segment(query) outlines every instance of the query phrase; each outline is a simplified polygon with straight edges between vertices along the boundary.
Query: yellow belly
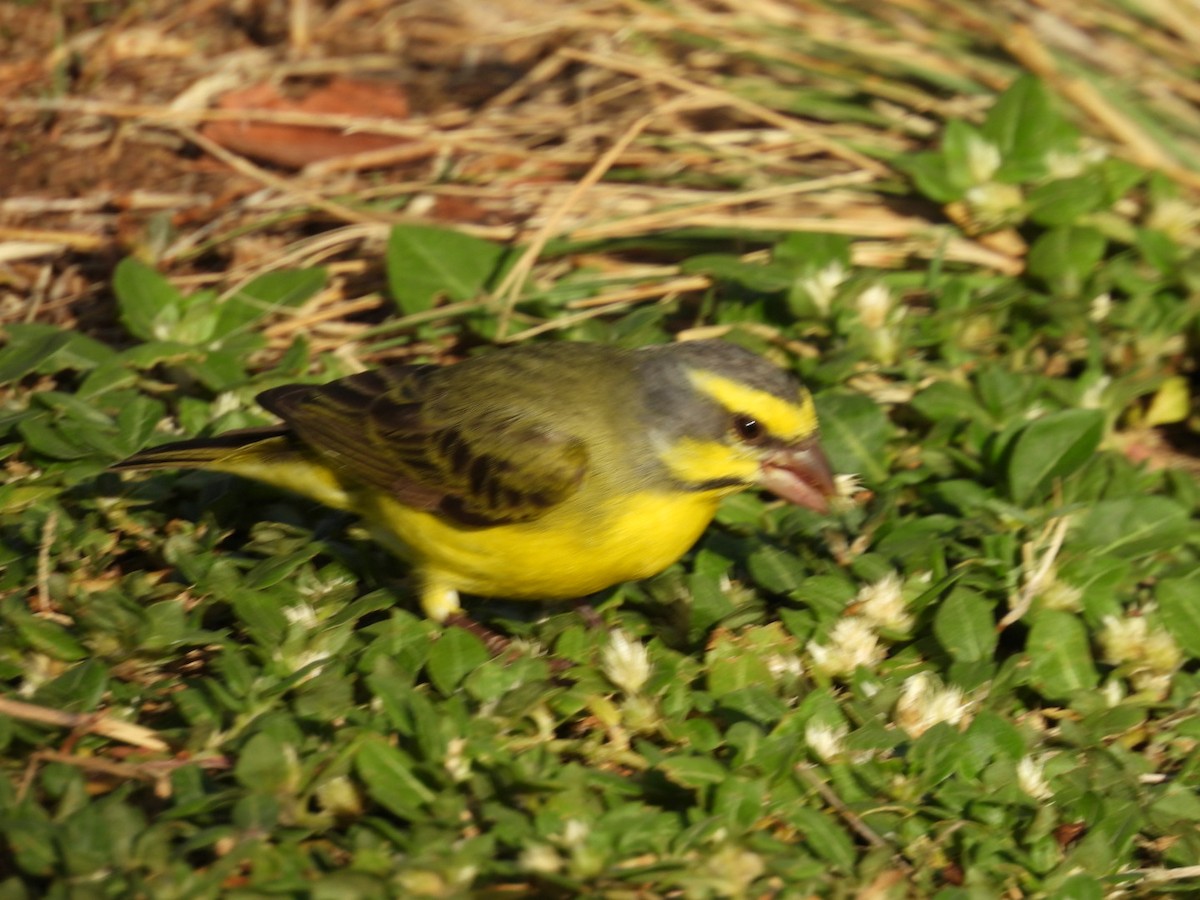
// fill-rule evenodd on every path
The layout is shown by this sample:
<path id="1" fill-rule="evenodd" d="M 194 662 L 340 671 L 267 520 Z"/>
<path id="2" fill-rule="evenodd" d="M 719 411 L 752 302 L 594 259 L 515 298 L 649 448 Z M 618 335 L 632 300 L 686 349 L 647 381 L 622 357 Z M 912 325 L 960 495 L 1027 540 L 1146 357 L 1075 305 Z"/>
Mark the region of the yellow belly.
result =
<path id="1" fill-rule="evenodd" d="M 383 545 L 412 563 L 422 584 L 421 604 L 427 616 L 441 622 L 458 610 L 457 592 L 517 600 L 577 599 L 621 582 L 646 578 L 667 568 L 693 545 L 713 517 L 721 497 L 734 491 L 690 492 L 642 491 L 626 495 L 597 481 L 534 521 L 476 528 L 402 505 L 384 492 L 341 482 L 327 466 L 283 446 L 265 458 L 260 444 L 253 451 L 208 464 L 208 468 L 235 473 L 292 490 L 339 509 L 350 510 L 363 518 Z"/>
<path id="2" fill-rule="evenodd" d="M 411 509 L 383 496 L 362 499 L 354 506 L 375 529 L 381 541 L 414 564 L 423 582 L 423 604 L 429 617 L 443 619 L 456 608 L 456 600 L 445 598 L 450 591 L 513 599 L 544 600 L 580 598 L 620 582 L 644 578 L 662 571 L 693 545 L 714 516 L 721 493 L 673 493 L 644 492 L 625 496 L 610 509 L 598 508 L 578 497 L 535 521 L 484 527 L 468 527 L 427 512 Z"/>

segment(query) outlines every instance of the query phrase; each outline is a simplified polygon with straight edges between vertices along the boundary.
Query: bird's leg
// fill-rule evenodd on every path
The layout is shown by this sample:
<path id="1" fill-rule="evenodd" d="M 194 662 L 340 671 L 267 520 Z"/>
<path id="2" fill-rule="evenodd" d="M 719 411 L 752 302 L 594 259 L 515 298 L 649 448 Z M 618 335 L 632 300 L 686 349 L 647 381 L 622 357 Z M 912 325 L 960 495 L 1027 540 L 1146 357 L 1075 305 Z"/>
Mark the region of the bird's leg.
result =
<path id="1" fill-rule="evenodd" d="M 512 643 L 511 639 L 499 633 L 476 621 L 460 609 L 452 613 L 443 620 L 443 625 L 447 627 L 459 627 L 478 637 L 493 657 L 498 657 L 510 649 Z"/>
<path id="2" fill-rule="evenodd" d="M 606 627 L 604 622 L 600 615 L 590 602 L 588 598 L 584 597 L 572 602 L 574 611 L 579 615 L 589 629 L 600 630 Z"/>

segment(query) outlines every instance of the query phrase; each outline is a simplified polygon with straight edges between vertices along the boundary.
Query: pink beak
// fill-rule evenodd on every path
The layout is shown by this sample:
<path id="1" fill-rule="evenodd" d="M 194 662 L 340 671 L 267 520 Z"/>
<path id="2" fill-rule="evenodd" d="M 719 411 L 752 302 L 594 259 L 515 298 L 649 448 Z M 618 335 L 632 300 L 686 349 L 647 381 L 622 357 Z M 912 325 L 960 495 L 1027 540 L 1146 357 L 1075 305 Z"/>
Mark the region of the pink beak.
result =
<path id="1" fill-rule="evenodd" d="M 759 479 L 759 485 L 785 500 L 820 513 L 827 513 L 829 506 L 828 499 L 836 494 L 833 474 L 826 456 L 815 439 L 809 439 L 793 447 L 779 450 L 772 454 L 763 462 Z"/>

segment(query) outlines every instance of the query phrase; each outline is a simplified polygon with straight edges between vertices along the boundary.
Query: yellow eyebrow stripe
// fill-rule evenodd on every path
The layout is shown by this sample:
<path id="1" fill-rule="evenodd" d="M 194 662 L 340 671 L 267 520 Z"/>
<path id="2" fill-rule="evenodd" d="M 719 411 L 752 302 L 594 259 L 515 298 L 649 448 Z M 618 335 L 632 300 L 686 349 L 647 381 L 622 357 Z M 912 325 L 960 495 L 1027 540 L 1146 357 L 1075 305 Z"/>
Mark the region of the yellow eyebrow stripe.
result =
<path id="1" fill-rule="evenodd" d="M 755 417 L 772 435 L 785 440 L 800 440 L 816 432 L 818 426 L 815 408 L 810 393 L 801 387 L 794 404 L 772 394 L 706 370 L 691 370 L 688 376 L 695 387 L 711 397 L 732 413 L 740 412 Z"/>

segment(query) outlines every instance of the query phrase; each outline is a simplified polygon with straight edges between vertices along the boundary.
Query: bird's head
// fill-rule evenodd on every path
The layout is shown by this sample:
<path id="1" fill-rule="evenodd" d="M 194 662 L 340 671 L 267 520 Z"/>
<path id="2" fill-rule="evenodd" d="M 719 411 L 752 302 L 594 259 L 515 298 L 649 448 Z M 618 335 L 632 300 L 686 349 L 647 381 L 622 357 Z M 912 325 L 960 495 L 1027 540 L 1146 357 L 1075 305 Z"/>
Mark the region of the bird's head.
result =
<path id="1" fill-rule="evenodd" d="M 831 468 L 818 442 L 818 423 L 811 395 L 794 377 L 762 358 L 738 346 L 720 341 L 695 341 L 646 350 L 639 370 L 646 388 L 645 414 L 654 454 L 673 478 L 688 489 L 732 492 L 758 486 L 802 507 L 824 512 L 835 489 Z"/>

